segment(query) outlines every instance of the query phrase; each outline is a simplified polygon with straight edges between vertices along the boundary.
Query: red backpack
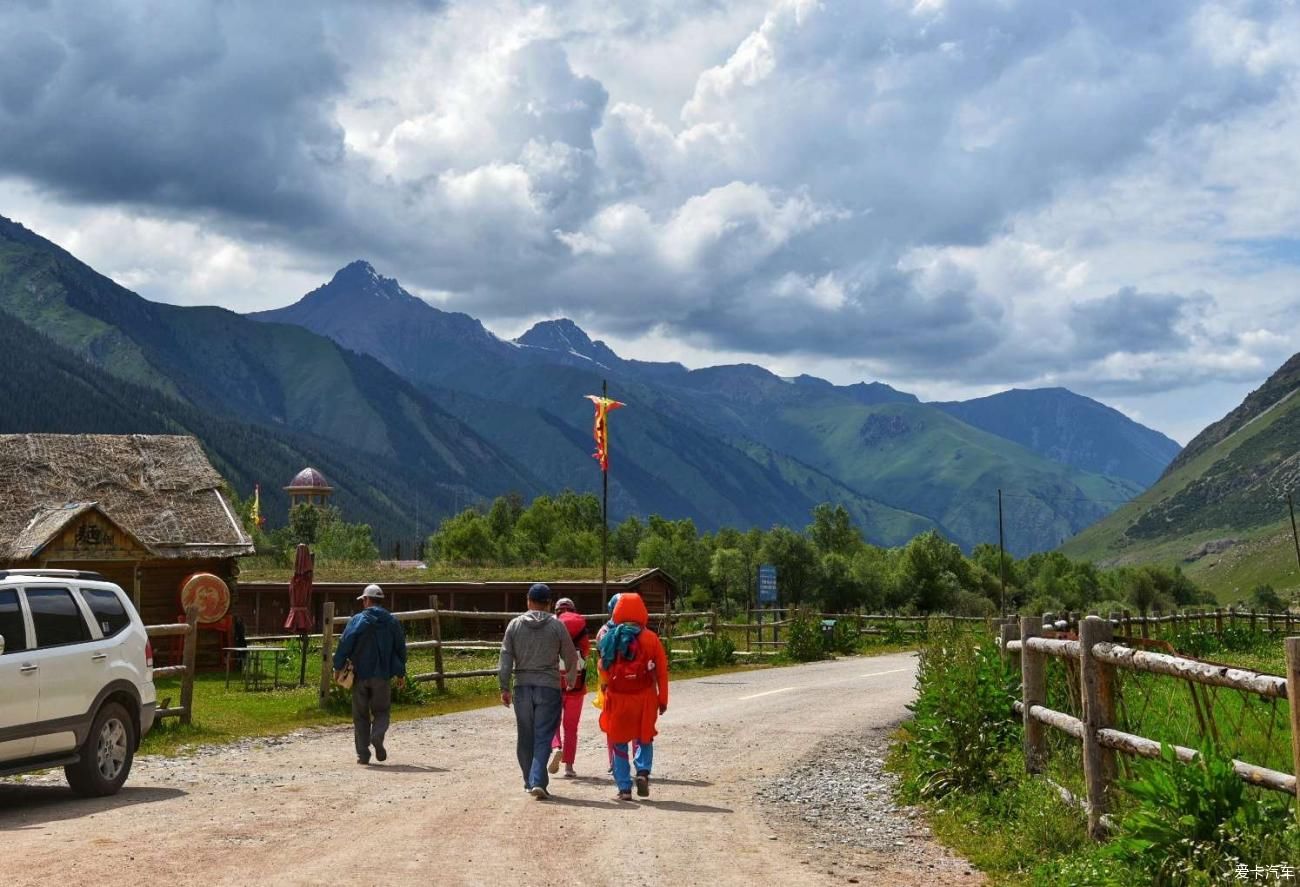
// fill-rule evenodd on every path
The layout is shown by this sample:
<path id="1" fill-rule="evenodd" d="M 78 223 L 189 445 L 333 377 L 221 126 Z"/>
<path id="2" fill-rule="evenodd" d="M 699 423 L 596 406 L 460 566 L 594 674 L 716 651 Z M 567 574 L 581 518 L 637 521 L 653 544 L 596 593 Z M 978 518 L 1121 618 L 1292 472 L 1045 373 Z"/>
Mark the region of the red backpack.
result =
<path id="1" fill-rule="evenodd" d="M 639 641 L 634 641 L 629 649 L 632 656 L 631 660 L 616 656 L 607 673 L 610 690 L 617 693 L 629 693 L 641 691 L 653 686 L 655 681 L 654 664 L 653 658 L 645 654 Z"/>

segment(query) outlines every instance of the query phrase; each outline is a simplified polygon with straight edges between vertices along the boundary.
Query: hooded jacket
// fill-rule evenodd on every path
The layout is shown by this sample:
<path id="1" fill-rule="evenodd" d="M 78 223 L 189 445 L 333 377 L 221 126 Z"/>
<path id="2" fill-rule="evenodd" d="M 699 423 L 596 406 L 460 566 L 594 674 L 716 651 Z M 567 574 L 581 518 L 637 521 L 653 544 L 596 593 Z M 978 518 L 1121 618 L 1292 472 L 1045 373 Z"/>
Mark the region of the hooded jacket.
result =
<path id="1" fill-rule="evenodd" d="M 502 645 L 499 666 L 499 686 L 502 691 L 510 690 L 512 673 L 515 684 L 561 689 L 560 662 L 562 658 L 566 673 L 575 677 L 578 655 L 568 629 L 548 611 L 531 610 L 512 620 L 507 627 Z"/>
<path id="2" fill-rule="evenodd" d="M 656 734 L 659 709 L 667 707 L 669 686 L 669 664 L 666 652 L 656 633 L 647 628 L 649 615 L 643 600 L 637 593 L 625 593 L 620 598 L 614 610 L 612 623 L 616 626 L 630 624 L 640 627 L 634 641 L 638 656 L 648 659 L 653 666 L 654 684 L 643 690 L 629 693 L 607 692 L 599 724 L 613 744 L 636 741 L 642 744 L 651 744 Z M 602 663 L 600 667 L 602 686 L 608 686 L 608 675 Z M 615 639 L 607 635 L 602 641 L 602 659 L 605 645 L 615 643 Z"/>
<path id="3" fill-rule="evenodd" d="M 352 659 L 356 679 L 406 677 L 406 642 L 401 624 L 387 609 L 371 605 L 352 617 L 340 638 L 333 660 L 335 670 L 341 670 L 346 660 Z"/>

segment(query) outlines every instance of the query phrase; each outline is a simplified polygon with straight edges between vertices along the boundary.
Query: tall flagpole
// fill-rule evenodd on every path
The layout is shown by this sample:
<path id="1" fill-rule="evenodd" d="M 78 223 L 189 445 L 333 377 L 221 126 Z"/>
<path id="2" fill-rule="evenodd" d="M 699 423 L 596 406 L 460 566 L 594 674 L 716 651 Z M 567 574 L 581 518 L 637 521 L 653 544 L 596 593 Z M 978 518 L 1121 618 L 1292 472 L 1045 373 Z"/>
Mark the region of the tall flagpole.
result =
<path id="1" fill-rule="evenodd" d="M 607 583 L 608 551 L 608 469 L 607 464 L 602 467 L 602 518 L 603 522 L 602 543 L 602 601 L 608 600 Z M 602 397 L 607 401 L 608 395 L 607 380 L 602 380 Z M 606 413 L 604 432 L 606 443 L 606 451 L 608 448 L 608 418 Z"/>

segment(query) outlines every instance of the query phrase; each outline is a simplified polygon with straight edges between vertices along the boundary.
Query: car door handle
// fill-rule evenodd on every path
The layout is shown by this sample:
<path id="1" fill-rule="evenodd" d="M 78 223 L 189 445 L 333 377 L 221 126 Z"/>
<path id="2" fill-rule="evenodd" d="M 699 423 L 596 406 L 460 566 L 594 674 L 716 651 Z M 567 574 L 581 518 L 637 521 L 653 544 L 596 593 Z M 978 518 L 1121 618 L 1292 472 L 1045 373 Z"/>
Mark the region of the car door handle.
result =
<path id="1" fill-rule="evenodd" d="M 19 668 L 20 673 L 26 674 L 38 671 L 39 666 L 34 664 L 24 664 Z"/>
<path id="2" fill-rule="evenodd" d="M 92 661 L 103 661 L 107 659 L 107 654 L 103 652 L 99 652 L 92 656 Z"/>

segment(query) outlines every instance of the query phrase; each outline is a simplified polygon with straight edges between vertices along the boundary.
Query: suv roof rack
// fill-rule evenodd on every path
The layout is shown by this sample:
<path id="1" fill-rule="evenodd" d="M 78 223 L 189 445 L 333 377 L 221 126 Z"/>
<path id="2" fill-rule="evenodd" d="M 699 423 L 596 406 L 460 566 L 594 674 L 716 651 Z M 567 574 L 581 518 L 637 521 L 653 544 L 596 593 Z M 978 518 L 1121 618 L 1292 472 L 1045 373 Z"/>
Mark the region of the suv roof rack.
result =
<path id="1" fill-rule="evenodd" d="M 107 581 L 103 575 L 98 572 L 68 569 L 17 568 L 0 570 L 0 580 L 13 576 L 23 577 L 27 576 L 41 578 L 66 578 L 99 581 Z"/>

